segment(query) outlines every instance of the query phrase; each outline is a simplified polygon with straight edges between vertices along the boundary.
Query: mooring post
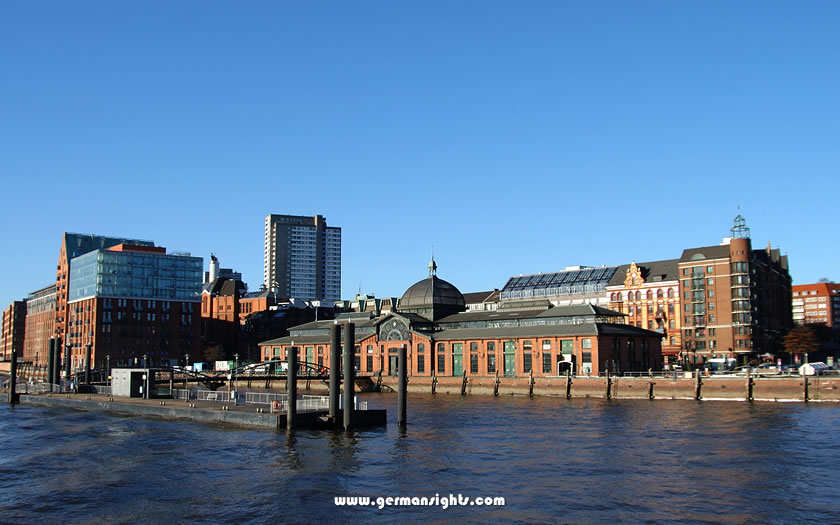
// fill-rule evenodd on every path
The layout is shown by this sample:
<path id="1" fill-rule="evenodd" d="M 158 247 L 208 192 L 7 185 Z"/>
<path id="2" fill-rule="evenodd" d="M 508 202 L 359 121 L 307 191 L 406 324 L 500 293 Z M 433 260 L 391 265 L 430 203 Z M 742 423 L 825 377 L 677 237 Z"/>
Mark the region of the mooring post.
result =
<path id="1" fill-rule="evenodd" d="M 9 384 L 8 391 L 8 401 L 9 405 L 14 405 L 16 401 L 16 394 L 17 360 L 17 352 L 13 349 L 11 353 L 10 370 Z"/>
<path id="2" fill-rule="evenodd" d="M 86 350 L 85 373 L 85 384 L 90 386 L 91 374 L 91 364 L 92 344 L 87 342 L 86 346 Z"/>
<path id="3" fill-rule="evenodd" d="M 606 371 L 606 393 L 605 398 L 607 399 L 611 399 L 611 383 L 610 372 L 608 368 Z"/>
<path id="4" fill-rule="evenodd" d="M 60 380 L 61 372 L 61 338 L 57 337 L 55 340 L 53 360 L 53 374 L 52 383 L 60 386 L 61 378 Z"/>
<path id="5" fill-rule="evenodd" d="M 71 350 L 71 344 L 67 343 L 65 346 L 64 358 L 65 374 L 65 381 L 69 382 L 70 380 L 72 370 L 71 369 L 71 365 L 72 365 L 70 356 Z"/>
<path id="6" fill-rule="evenodd" d="M 433 367 L 432 371 L 431 392 L 431 394 L 436 394 L 436 388 L 437 380 L 436 371 Z"/>
<path id="7" fill-rule="evenodd" d="M 566 372 L 565 386 L 566 388 L 566 398 L 569 399 L 571 398 L 571 387 L 572 383 L 571 374 L 571 368 L 569 368 Z"/>
<path id="8" fill-rule="evenodd" d="M 467 379 L 467 371 L 463 370 L 462 378 L 461 395 L 464 396 L 466 395 Z"/>
<path id="9" fill-rule="evenodd" d="M 340 352 L 341 340 L 341 327 L 337 322 L 330 326 L 330 359 L 329 364 L 330 368 L 329 383 L 329 417 L 333 421 L 337 421 L 337 417 L 340 401 L 340 376 L 341 356 Z"/>
<path id="10" fill-rule="evenodd" d="M 751 375 L 751 370 L 748 368 L 746 372 L 745 388 L 746 392 L 746 397 L 747 401 L 753 401 L 753 381 Z"/>
<path id="11" fill-rule="evenodd" d="M 499 393 L 499 391 L 500 381 L 498 368 L 495 372 L 494 387 L 494 396 L 498 397 Z"/>
<path id="12" fill-rule="evenodd" d="M 54 369 L 55 339 L 51 337 L 48 344 L 48 353 L 47 374 L 47 378 L 46 382 L 50 385 L 50 392 L 52 392 L 52 387 L 54 375 Z"/>
<path id="13" fill-rule="evenodd" d="M 533 371 L 533 367 L 530 372 L 529 379 L 529 397 L 533 397 L 534 380 Z"/>
<path id="14" fill-rule="evenodd" d="M 347 322 L 344 326 L 344 357 L 343 361 L 344 391 L 343 421 L 345 431 L 349 431 L 353 427 L 354 405 L 354 393 L 355 375 L 354 358 L 355 336 L 355 325 Z"/>
<path id="15" fill-rule="evenodd" d="M 408 376 L 407 359 L 407 350 L 405 345 L 401 345 L 399 349 L 398 358 L 398 426 L 401 428 L 405 428 L 406 424 L 406 413 L 407 403 L 406 399 L 407 391 L 407 380 Z"/>
<path id="16" fill-rule="evenodd" d="M 287 363 L 288 363 L 287 374 L 287 392 L 288 396 L 287 413 L 287 430 L 291 430 L 295 428 L 296 422 L 297 383 L 298 353 L 298 348 L 294 346 L 290 346 L 288 350 Z"/>
<path id="17" fill-rule="evenodd" d="M 702 383 L 699 370 L 694 370 L 695 378 L 695 399 L 699 401 L 702 397 Z"/>
<path id="18" fill-rule="evenodd" d="M 803 401 L 807 403 L 809 400 L 809 383 L 808 376 L 803 374 L 803 381 L 804 397 Z"/>
<path id="19" fill-rule="evenodd" d="M 169 375 L 170 376 L 169 385 L 170 394 L 171 396 L 174 389 L 174 368 L 170 368 Z"/>

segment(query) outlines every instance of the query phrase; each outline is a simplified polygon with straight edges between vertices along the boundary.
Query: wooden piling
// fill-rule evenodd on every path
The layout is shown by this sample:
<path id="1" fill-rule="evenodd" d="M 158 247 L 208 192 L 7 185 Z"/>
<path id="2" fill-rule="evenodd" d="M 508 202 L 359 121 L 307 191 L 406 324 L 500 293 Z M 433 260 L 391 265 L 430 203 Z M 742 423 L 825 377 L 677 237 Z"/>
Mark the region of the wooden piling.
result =
<path id="1" fill-rule="evenodd" d="M 354 412 L 354 395 L 355 373 L 354 358 L 355 336 L 355 325 L 347 322 L 344 326 L 344 358 L 343 362 L 344 388 L 344 396 L 343 419 L 345 432 L 351 430 L 353 426 Z"/>
<path id="2" fill-rule="evenodd" d="M 606 371 L 606 391 L 605 398 L 607 399 L 611 399 L 611 381 L 610 372 L 608 368 Z"/>
<path id="3" fill-rule="evenodd" d="M 48 351 L 47 378 L 46 382 L 52 385 L 54 376 L 54 368 L 55 342 L 55 338 L 50 338 L 48 345 Z M 50 392 L 52 389 L 50 386 Z"/>
<path id="4" fill-rule="evenodd" d="M 803 380 L 803 390 L 804 396 L 803 401 L 807 403 L 808 401 L 809 403 L 809 383 L 808 376 L 803 374 L 802 376 Z"/>
<path id="5" fill-rule="evenodd" d="M 10 368 L 9 384 L 8 391 L 8 403 L 10 406 L 15 404 L 17 400 L 16 390 L 17 382 L 17 352 L 13 349 L 11 353 Z"/>
<path id="6" fill-rule="evenodd" d="M 500 380 L 498 368 L 495 372 L 494 389 L 494 396 L 498 396 L 499 394 Z"/>
<path id="7" fill-rule="evenodd" d="M 85 372 L 85 384 L 90 386 L 91 376 L 91 364 L 92 344 L 88 343 L 85 345 L 86 349 Z"/>
<path id="8" fill-rule="evenodd" d="M 695 400 L 702 400 L 702 383 L 699 370 L 694 370 L 695 378 Z"/>
<path id="9" fill-rule="evenodd" d="M 61 338 L 56 336 L 55 341 L 53 360 L 53 377 L 51 381 L 53 384 L 60 385 L 61 365 Z"/>
<path id="10" fill-rule="evenodd" d="M 467 374 L 466 370 L 463 370 L 462 379 L 461 391 L 461 395 L 464 396 L 466 395 L 467 381 Z"/>
<path id="11" fill-rule="evenodd" d="M 567 369 L 565 381 L 565 384 L 566 398 L 569 399 L 571 398 L 571 388 L 572 384 L 571 373 L 571 369 Z"/>
<path id="12" fill-rule="evenodd" d="M 399 348 L 398 359 L 398 415 L 397 419 L 399 428 L 405 428 L 406 424 L 407 394 L 407 380 L 408 376 L 407 359 L 407 350 L 405 345 L 403 345 Z"/>
<path id="13" fill-rule="evenodd" d="M 746 396 L 746 400 L 750 402 L 753 401 L 753 381 L 751 375 L 751 370 L 748 368 L 746 372 L 745 388 Z"/>
<path id="14" fill-rule="evenodd" d="M 291 430 L 295 428 L 296 423 L 297 381 L 298 355 L 298 348 L 292 345 L 288 351 L 287 362 L 288 366 L 287 371 L 287 392 L 288 396 L 287 411 L 287 430 Z"/>
<path id="15" fill-rule="evenodd" d="M 529 397 L 533 397 L 534 380 L 533 369 L 530 371 L 529 382 Z"/>
<path id="16" fill-rule="evenodd" d="M 334 421 L 336 420 L 339 406 L 339 398 L 340 380 L 339 375 L 341 363 L 340 349 L 341 343 L 341 328 L 337 323 L 330 326 L 330 358 L 329 395 L 329 416 Z"/>

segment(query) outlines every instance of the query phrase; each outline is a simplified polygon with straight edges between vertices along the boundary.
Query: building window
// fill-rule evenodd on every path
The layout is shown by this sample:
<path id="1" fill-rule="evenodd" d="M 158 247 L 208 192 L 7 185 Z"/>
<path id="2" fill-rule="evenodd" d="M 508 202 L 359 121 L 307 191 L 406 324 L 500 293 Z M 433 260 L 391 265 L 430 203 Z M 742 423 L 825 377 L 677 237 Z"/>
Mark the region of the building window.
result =
<path id="1" fill-rule="evenodd" d="M 487 370 L 488 374 L 495 374 L 496 370 L 496 356 L 495 351 L 491 353 L 488 348 L 487 359 Z"/>
<path id="2" fill-rule="evenodd" d="M 552 356 L 550 352 L 545 352 L 544 350 L 543 357 L 543 374 L 552 374 Z"/>
<path id="3" fill-rule="evenodd" d="M 470 355 L 470 373 L 473 374 L 478 374 L 479 369 L 478 360 L 478 355 L 477 351 L 475 352 L 471 352 Z"/>
<path id="4" fill-rule="evenodd" d="M 366 365 L 368 373 L 373 371 L 373 355 L 368 354 L 366 357 Z"/>
<path id="5" fill-rule="evenodd" d="M 523 355 L 523 372 L 527 374 L 532 371 L 532 354 L 529 352 L 525 352 Z"/>
<path id="6" fill-rule="evenodd" d="M 425 354 L 421 353 L 418 353 L 417 358 L 417 368 L 418 374 L 426 373 L 425 372 Z"/>
<path id="7" fill-rule="evenodd" d="M 440 374 L 445 374 L 445 346 L 442 342 L 438 344 L 437 368 L 437 372 Z"/>
<path id="8" fill-rule="evenodd" d="M 591 338 L 583 338 L 581 342 L 581 348 L 586 349 L 591 349 L 592 347 L 592 342 Z"/>

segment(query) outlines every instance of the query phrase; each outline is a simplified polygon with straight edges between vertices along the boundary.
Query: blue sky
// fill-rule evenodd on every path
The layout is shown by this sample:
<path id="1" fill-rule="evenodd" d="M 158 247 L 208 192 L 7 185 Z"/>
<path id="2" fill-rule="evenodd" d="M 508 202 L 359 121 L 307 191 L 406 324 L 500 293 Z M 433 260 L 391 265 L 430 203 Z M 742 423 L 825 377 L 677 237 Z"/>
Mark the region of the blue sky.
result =
<path id="1" fill-rule="evenodd" d="M 425 275 L 432 244 L 441 276 L 466 292 L 501 288 L 511 275 L 552 271 L 576 264 L 599 266 L 679 257 L 684 248 L 719 244 L 739 212 L 745 216 L 756 248 L 770 243 L 788 255 L 795 284 L 840 278 L 836 215 L 840 159 L 840 5 L 836 2 L 595 1 L 253 2 L 11 2 L 0 2 L 0 172 L 3 189 L 0 271 L 6 278 L 0 292 L 3 306 L 53 281 L 63 231 L 134 237 L 208 258 L 215 251 L 224 266 L 240 270 L 253 290 L 261 285 L 264 217 L 270 213 L 326 216 L 329 224 L 343 227 L 343 292 L 396 296 Z"/>

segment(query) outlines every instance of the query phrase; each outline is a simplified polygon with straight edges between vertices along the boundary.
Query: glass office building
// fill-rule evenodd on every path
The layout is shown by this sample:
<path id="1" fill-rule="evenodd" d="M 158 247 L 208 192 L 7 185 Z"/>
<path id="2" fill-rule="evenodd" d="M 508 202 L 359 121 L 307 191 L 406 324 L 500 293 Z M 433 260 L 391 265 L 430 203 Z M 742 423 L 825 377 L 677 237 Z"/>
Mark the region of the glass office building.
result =
<path id="1" fill-rule="evenodd" d="M 69 302 L 92 297 L 111 297 L 184 301 L 200 299 L 203 273 L 203 258 L 190 256 L 124 251 L 96 250 L 72 259 L 69 284 Z"/>

